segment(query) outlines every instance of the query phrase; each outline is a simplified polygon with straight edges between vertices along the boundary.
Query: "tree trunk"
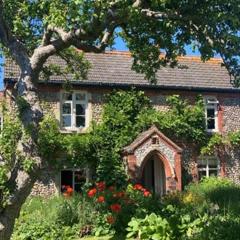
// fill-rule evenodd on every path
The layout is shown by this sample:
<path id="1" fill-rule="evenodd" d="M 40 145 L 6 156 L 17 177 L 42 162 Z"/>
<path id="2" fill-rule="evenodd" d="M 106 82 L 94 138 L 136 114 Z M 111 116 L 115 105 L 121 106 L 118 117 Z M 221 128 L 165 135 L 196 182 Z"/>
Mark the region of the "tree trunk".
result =
<path id="1" fill-rule="evenodd" d="M 31 125 L 32 130 L 28 140 L 23 143 L 21 141 L 19 144 L 19 148 L 24 156 L 27 156 L 34 160 L 34 167 L 32 171 L 28 173 L 24 172 L 18 165 L 18 168 L 11 172 L 10 178 L 11 183 L 16 184 L 16 188 L 12 194 L 11 193 L 10 202 L 0 213 L 0 240 L 10 240 L 13 231 L 15 220 L 19 215 L 22 206 L 26 199 L 29 195 L 33 186 L 33 185 L 41 171 L 41 169 L 44 165 L 43 160 L 39 155 L 37 146 L 38 130 L 38 126 L 43 114 L 38 97 L 37 90 L 33 83 L 34 82 L 31 76 L 31 67 L 22 72 L 15 89 L 13 93 L 15 101 L 15 105 L 19 108 L 21 107 L 17 105 L 17 100 L 20 96 L 27 103 L 27 107 L 22 110 L 21 115 L 21 119 L 22 123 L 25 128 L 29 127 Z"/>
<path id="2" fill-rule="evenodd" d="M 19 188 L 14 194 L 12 197 L 12 203 L 10 202 L 10 204 L 1 212 L 0 217 L 0 240 L 9 240 L 11 237 L 13 230 L 16 218 L 18 217 L 22 206 L 26 199 L 29 195 L 31 191 L 33 185 L 36 179 L 35 176 L 30 176 L 27 174 L 19 170 L 18 175 L 16 181 L 18 184 L 18 188 Z"/>

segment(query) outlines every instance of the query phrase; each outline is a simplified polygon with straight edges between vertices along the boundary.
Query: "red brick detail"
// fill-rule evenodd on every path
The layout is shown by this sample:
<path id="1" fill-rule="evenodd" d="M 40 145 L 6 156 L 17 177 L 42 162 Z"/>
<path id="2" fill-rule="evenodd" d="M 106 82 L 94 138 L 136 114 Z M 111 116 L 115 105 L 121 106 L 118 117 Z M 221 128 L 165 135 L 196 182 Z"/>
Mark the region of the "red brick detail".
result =
<path id="1" fill-rule="evenodd" d="M 137 172 L 136 160 L 136 156 L 133 154 L 130 155 L 129 156 L 128 154 L 127 159 L 128 173 L 130 177 L 130 179 L 134 180 L 135 179 L 137 178 L 137 174 L 138 170 Z"/>
<path id="2" fill-rule="evenodd" d="M 220 175 L 221 177 L 225 177 L 226 175 L 226 166 L 225 159 L 222 157 L 220 157 Z"/>
<path id="3" fill-rule="evenodd" d="M 143 172 L 145 165 L 149 159 L 149 156 L 153 154 L 156 154 L 158 157 L 160 162 L 161 161 L 162 161 L 165 173 L 166 183 L 166 192 L 177 190 L 178 190 L 179 186 L 177 186 L 176 181 L 176 180 L 174 177 L 174 171 L 168 159 L 163 155 L 160 152 L 156 151 L 152 151 L 154 152 L 150 152 L 145 158 L 141 165 L 138 177 L 138 179 L 139 181 L 142 177 Z M 181 177 L 181 172 L 180 175 L 179 177 Z M 181 171 L 181 167 L 180 165 L 180 169 Z M 179 190 L 181 190 L 180 188 Z"/>
<path id="4" fill-rule="evenodd" d="M 218 111 L 218 128 L 219 132 L 223 132 L 223 106 L 219 106 Z"/>
<path id="5" fill-rule="evenodd" d="M 181 191 L 182 189 L 182 171 L 181 158 L 181 154 L 177 153 L 176 152 L 175 159 L 175 171 L 176 177 L 175 175 L 176 181 L 176 190 Z"/>

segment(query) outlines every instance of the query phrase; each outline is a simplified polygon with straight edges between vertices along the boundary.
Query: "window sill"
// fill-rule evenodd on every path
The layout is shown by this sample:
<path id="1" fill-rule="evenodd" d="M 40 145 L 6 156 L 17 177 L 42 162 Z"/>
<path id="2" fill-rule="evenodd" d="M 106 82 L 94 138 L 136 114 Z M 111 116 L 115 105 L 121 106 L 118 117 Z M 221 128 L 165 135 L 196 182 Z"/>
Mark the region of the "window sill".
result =
<path id="1" fill-rule="evenodd" d="M 86 133 L 88 129 L 88 127 L 83 127 L 85 128 L 62 128 L 60 129 L 60 133 L 66 134 L 73 133 L 77 133 L 81 134 L 82 133 Z"/>
<path id="2" fill-rule="evenodd" d="M 205 131 L 209 134 L 219 133 L 219 130 L 215 129 L 213 130 L 207 130 Z"/>

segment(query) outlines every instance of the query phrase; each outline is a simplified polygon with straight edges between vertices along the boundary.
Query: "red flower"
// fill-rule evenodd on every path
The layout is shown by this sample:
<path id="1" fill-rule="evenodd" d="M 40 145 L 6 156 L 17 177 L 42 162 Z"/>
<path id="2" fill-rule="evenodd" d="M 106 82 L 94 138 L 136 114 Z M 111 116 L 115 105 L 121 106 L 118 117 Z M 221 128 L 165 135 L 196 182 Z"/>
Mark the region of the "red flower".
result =
<path id="1" fill-rule="evenodd" d="M 116 204 L 112 204 L 110 207 L 110 209 L 114 212 L 119 213 L 121 210 L 121 205 L 117 203 Z"/>
<path id="2" fill-rule="evenodd" d="M 67 190 L 65 191 L 69 194 L 72 194 L 73 192 L 73 188 L 69 187 L 65 189 Z"/>
<path id="3" fill-rule="evenodd" d="M 119 198 L 121 198 L 125 196 L 125 193 L 123 192 L 118 192 L 116 193 L 112 196 Z"/>
<path id="4" fill-rule="evenodd" d="M 143 193 L 143 195 L 146 197 L 148 197 L 152 194 L 148 191 L 146 189 Z"/>
<path id="5" fill-rule="evenodd" d="M 97 188 L 100 192 L 105 190 L 105 186 L 106 188 L 105 182 L 101 181 L 103 182 L 100 182 L 96 183 Z"/>
<path id="6" fill-rule="evenodd" d="M 101 203 L 105 202 L 105 200 L 104 196 L 99 196 L 97 199 L 98 204 L 99 203 Z"/>
<path id="7" fill-rule="evenodd" d="M 116 219 L 111 215 L 109 217 L 108 215 L 106 219 L 109 224 L 111 224 L 115 223 Z"/>
<path id="8" fill-rule="evenodd" d="M 111 186 L 107 189 L 112 192 L 115 191 L 115 187 L 113 186 Z"/>
<path id="9" fill-rule="evenodd" d="M 94 188 L 88 191 L 88 197 L 94 197 L 95 193 L 96 195 L 97 190 L 98 189 Z"/>
<path id="10" fill-rule="evenodd" d="M 143 188 L 144 187 L 140 184 L 135 184 L 133 187 L 134 190 L 142 190 Z"/>

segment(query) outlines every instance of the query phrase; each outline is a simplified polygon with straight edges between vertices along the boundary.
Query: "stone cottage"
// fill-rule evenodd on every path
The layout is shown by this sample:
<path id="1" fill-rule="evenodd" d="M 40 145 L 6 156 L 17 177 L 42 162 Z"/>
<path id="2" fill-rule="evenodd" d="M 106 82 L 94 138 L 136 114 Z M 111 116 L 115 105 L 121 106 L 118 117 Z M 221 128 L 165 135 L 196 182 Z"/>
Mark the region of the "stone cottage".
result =
<path id="1" fill-rule="evenodd" d="M 62 133 L 76 132 L 80 134 L 86 131 L 91 121 L 100 121 L 103 104 L 103 95 L 115 89 L 129 89 L 133 87 L 144 91 L 156 109 L 163 110 L 167 109 L 166 96 L 177 94 L 192 101 L 197 95 L 202 94 L 205 102 L 206 130 L 210 134 L 217 132 L 224 134 L 240 129 L 240 90 L 233 87 L 230 82 L 230 78 L 227 71 L 222 65 L 221 59 L 211 59 L 204 63 L 197 57 L 179 57 L 179 66 L 175 68 L 165 67 L 157 72 L 157 85 L 151 85 L 143 76 L 131 70 L 132 56 L 127 52 L 112 51 L 101 54 L 86 53 L 86 57 L 92 65 L 88 75 L 88 79 L 79 81 L 71 81 L 74 90 L 70 93 L 65 91 L 63 85 L 65 80 L 63 76 L 52 76 L 48 82 L 39 81 L 40 99 L 49 104 L 59 122 Z M 228 177 L 239 183 L 240 179 L 240 154 L 232 154 L 221 158 L 214 156 L 199 157 L 192 149 L 182 149 L 173 139 L 169 139 L 154 126 L 142 133 L 128 146 L 123 149 L 124 155 L 123 160 L 127 166 L 127 170 L 132 179 L 141 182 L 148 188 L 152 189 L 160 195 L 173 190 L 181 190 L 183 186 L 182 174 L 184 169 L 191 175 L 193 180 L 199 179 L 203 176 L 219 175 Z M 86 173 L 81 169 L 72 168 L 59 171 L 47 170 L 43 177 L 36 183 L 33 189 L 33 195 L 49 195 L 61 191 L 61 186 L 66 184 L 72 186 L 74 190 L 78 192 L 85 179 Z M 5 88 L 4 95 L 9 95 L 19 73 L 18 67 L 10 61 L 6 60 L 4 75 Z M 53 56 L 49 61 L 63 66 L 65 62 Z M 68 79 L 73 80 L 72 76 L 68 74 Z"/>

